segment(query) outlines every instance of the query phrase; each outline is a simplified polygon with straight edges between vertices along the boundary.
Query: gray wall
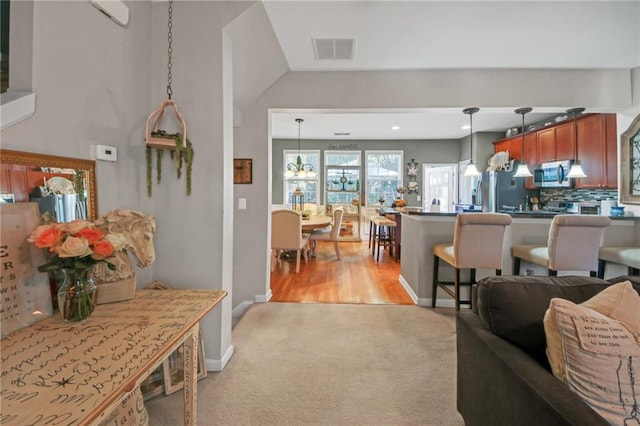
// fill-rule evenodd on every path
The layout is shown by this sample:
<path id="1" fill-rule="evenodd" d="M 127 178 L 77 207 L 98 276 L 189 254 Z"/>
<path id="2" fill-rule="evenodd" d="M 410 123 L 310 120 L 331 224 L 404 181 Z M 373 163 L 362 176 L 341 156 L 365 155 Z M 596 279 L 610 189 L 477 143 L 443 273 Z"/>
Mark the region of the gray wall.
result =
<path id="1" fill-rule="evenodd" d="M 419 165 L 426 163 L 457 163 L 460 158 L 460 140 L 371 140 L 364 141 L 356 140 L 341 141 L 311 140 L 303 140 L 301 144 L 301 150 L 321 150 L 320 171 L 321 180 L 320 185 L 323 189 L 324 150 L 339 150 L 334 147 L 343 145 L 348 146 L 348 151 L 361 151 L 361 161 L 365 162 L 365 150 L 403 150 L 403 174 L 405 188 L 409 179 L 406 173 L 406 165 L 413 157 Z M 273 139 L 272 160 L 273 179 L 272 184 L 272 199 L 274 204 L 286 204 L 283 199 L 283 150 L 297 150 L 297 140 L 291 140 Z M 416 194 L 410 194 L 406 193 L 404 197 L 410 206 L 420 206 L 421 202 L 417 201 L 417 195 L 421 194 L 422 186 L 422 174 L 420 171 L 416 179 L 420 193 Z M 321 190 L 321 204 L 324 204 L 324 195 Z"/>
<path id="2" fill-rule="evenodd" d="M 155 215 L 159 229 L 155 237 L 156 261 L 152 267 L 136 271 L 138 288 L 146 286 L 155 278 L 177 288 L 233 290 L 233 195 L 232 172 L 233 144 L 233 94 L 231 44 L 224 36 L 223 27 L 253 3 L 243 2 L 179 2 L 174 5 L 173 30 L 173 85 L 174 97 L 187 121 L 189 136 L 195 147 L 192 196 L 186 197 L 184 177 L 179 182 L 170 171 L 169 157 L 165 158 L 163 182 L 154 188 L 154 197 L 147 198 L 144 135 L 146 118 L 166 96 L 166 3 L 128 2 L 130 21 L 126 27 L 118 26 L 88 2 L 33 2 L 33 64 L 31 89 L 36 93 L 36 112 L 32 117 L 2 130 L 2 148 L 13 149 L 89 159 L 91 144 L 111 145 L 118 149 L 118 161 L 97 163 L 98 209 L 101 215 L 114 208 L 129 208 Z M 231 295 L 202 321 L 208 369 L 219 369 L 232 353 L 231 336 Z"/>

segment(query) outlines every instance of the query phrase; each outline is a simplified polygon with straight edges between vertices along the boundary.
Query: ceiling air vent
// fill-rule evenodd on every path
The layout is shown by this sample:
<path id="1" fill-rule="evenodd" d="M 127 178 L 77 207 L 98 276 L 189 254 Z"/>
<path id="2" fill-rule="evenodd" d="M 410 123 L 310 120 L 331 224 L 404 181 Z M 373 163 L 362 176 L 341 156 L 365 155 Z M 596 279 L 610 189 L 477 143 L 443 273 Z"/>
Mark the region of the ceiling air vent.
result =
<path id="1" fill-rule="evenodd" d="M 353 59 L 354 48 L 355 44 L 355 39 L 346 39 L 342 38 L 338 39 L 332 38 L 312 38 L 316 60 L 322 60 L 327 59 L 331 60 L 346 59 Z"/>

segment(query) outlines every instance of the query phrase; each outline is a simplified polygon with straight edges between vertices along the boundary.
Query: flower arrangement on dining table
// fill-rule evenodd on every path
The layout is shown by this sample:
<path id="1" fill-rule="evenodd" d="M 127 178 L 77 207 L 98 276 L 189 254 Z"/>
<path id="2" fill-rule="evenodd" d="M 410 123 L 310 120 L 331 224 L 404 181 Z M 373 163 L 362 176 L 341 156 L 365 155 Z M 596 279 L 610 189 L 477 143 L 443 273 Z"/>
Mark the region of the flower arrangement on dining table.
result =
<path id="1" fill-rule="evenodd" d="M 407 203 L 407 202 L 405 199 L 399 198 L 393 201 L 395 202 L 393 203 L 395 207 L 401 207 L 399 208 L 406 207 Z"/>
<path id="2" fill-rule="evenodd" d="M 96 264 L 104 262 L 110 270 L 115 270 L 115 266 L 107 260 L 116 252 L 124 248 L 126 241 L 124 235 L 120 233 L 106 233 L 99 229 L 91 222 L 81 219 L 66 223 L 51 223 L 38 226 L 32 233 L 27 240 L 39 248 L 48 249 L 49 254 L 48 261 L 36 269 L 41 272 L 50 272 L 61 271 L 65 272 L 65 282 L 58 292 L 59 307 L 64 321 L 79 321 L 90 316 L 95 307 L 97 288 L 90 277 L 90 272 Z"/>

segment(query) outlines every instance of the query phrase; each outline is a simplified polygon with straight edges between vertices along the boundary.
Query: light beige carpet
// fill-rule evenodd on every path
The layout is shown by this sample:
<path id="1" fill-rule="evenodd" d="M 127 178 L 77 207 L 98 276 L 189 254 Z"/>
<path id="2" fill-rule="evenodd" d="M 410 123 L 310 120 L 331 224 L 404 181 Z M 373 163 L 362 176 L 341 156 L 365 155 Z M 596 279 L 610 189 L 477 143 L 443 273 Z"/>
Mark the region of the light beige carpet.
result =
<path id="1" fill-rule="evenodd" d="M 447 309 L 434 310 L 415 306 L 383 305 L 355 305 L 269 303 L 252 305 L 233 331 L 234 355 L 222 373 L 211 373 L 198 383 L 198 425 L 464 425 L 455 407 L 455 324 L 453 310 Z M 155 397 L 146 403 L 151 425 L 182 425 L 182 391 L 172 395 Z"/>

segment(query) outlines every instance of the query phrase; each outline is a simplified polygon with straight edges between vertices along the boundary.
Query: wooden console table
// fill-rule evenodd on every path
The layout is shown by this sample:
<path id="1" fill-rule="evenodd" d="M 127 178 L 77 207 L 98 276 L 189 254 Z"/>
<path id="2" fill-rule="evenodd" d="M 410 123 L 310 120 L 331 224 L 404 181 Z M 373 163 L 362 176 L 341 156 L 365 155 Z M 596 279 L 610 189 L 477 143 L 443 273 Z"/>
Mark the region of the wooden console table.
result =
<path id="1" fill-rule="evenodd" d="M 140 290 L 132 300 L 109 304 L 98 305 L 90 318 L 79 323 L 64 323 L 58 314 L 2 338 L 0 348 L 1 375 L 0 382 L 0 423 L 4 425 L 43 425 L 47 424 L 84 425 L 100 423 L 132 391 L 173 351 L 184 344 L 185 387 L 184 392 L 184 425 L 196 424 L 196 387 L 199 321 L 228 294 L 223 291 L 170 290 Z"/>

